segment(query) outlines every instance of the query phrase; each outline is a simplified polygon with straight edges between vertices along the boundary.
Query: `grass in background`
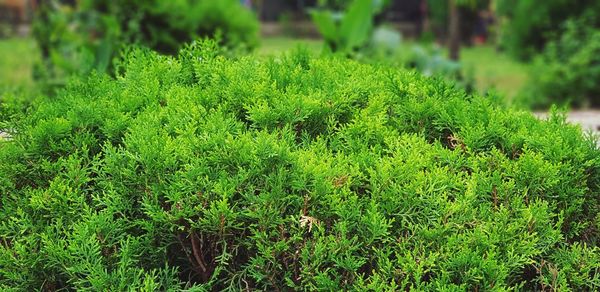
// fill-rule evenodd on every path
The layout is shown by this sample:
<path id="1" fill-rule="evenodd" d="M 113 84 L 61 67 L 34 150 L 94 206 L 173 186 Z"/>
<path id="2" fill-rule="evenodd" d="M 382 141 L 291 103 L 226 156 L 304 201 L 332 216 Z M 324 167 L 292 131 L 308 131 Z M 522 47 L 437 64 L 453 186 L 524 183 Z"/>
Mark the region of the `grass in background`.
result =
<path id="1" fill-rule="evenodd" d="M 487 46 L 466 47 L 461 50 L 461 60 L 467 73 L 471 72 L 475 78 L 477 86 L 479 90 L 486 90 L 494 88 L 501 93 L 505 94 L 509 98 L 513 98 L 528 80 L 529 64 L 521 63 L 516 61 L 506 54 L 502 52 L 498 52 L 493 46 L 485 45 Z"/>
<path id="2" fill-rule="evenodd" d="M 315 53 L 319 53 L 323 48 L 323 41 L 318 39 L 301 39 L 286 37 L 273 37 L 271 38 L 263 38 L 261 41 L 261 46 L 256 50 L 256 54 L 260 56 L 276 55 L 281 53 L 281 52 L 296 48 L 298 46 L 304 46 L 310 51 Z"/>
<path id="3" fill-rule="evenodd" d="M 0 89 L 13 89 L 18 88 L 31 89 L 34 85 L 32 77 L 32 71 L 33 65 L 39 58 L 39 56 L 35 42 L 32 38 L 10 38 L 6 39 L 0 39 Z"/>

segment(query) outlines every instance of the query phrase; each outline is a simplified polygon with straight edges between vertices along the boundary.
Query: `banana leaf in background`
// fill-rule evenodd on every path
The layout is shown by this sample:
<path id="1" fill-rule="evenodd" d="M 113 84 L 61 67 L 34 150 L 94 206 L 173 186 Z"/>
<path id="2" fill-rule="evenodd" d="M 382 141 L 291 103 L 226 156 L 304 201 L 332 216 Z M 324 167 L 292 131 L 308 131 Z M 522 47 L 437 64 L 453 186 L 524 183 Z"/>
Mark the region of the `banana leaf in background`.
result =
<path id="1" fill-rule="evenodd" d="M 311 17 L 315 25 L 324 39 L 326 44 L 331 51 L 349 53 L 362 47 L 368 44 L 373 34 L 374 28 L 374 17 L 381 12 L 391 2 L 388 0 L 353 0 L 344 12 L 337 12 L 325 9 L 315 9 L 310 11 Z"/>

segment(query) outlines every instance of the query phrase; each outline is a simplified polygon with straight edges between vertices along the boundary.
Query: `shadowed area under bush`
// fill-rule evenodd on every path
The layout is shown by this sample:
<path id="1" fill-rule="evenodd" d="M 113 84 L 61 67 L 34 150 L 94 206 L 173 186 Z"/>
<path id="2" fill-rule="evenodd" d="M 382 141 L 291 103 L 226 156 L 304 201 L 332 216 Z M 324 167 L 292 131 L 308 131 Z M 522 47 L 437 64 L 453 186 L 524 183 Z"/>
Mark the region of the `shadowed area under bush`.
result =
<path id="1" fill-rule="evenodd" d="M 133 50 L 117 65 L 117 78 L 100 75 L 73 81 L 55 97 L 37 102 L 19 122 L 6 122 L 12 140 L 0 141 L 0 287 L 21 289 L 162 290 L 172 289 L 213 290 L 233 289 L 296 290 L 455 290 L 548 289 L 596 290 L 600 285 L 598 194 L 600 179 L 600 155 L 595 142 L 555 113 L 542 122 L 529 113 L 505 109 L 490 97 L 470 96 L 442 81 L 384 66 L 374 66 L 337 58 L 314 58 L 304 51 L 265 60 L 253 57 L 223 58 L 214 44 L 206 42 L 186 47 L 174 58 L 139 49 Z"/>

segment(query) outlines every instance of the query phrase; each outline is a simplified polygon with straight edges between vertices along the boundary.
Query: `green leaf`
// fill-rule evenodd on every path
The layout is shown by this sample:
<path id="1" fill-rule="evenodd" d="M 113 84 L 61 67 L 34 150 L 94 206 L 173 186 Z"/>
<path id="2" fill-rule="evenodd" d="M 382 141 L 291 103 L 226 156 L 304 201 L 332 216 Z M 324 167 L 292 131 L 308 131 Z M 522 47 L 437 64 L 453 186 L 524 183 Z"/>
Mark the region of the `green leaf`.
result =
<path id="1" fill-rule="evenodd" d="M 110 64 L 111 58 L 113 54 L 113 49 L 112 40 L 108 39 L 103 39 L 97 49 L 96 52 L 95 69 L 99 72 L 105 72 Z"/>
<path id="2" fill-rule="evenodd" d="M 337 27 L 333 16 L 331 11 L 319 10 L 311 10 L 310 14 L 313 21 L 323 38 L 327 41 L 334 42 L 338 42 L 338 27 Z"/>
<path id="3" fill-rule="evenodd" d="M 347 49 L 351 49 L 359 46 L 365 43 L 368 39 L 373 27 L 373 7 L 370 0 L 355 0 L 348 9 L 347 13 L 344 16 L 340 28 L 340 33 L 343 40 L 344 47 Z"/>

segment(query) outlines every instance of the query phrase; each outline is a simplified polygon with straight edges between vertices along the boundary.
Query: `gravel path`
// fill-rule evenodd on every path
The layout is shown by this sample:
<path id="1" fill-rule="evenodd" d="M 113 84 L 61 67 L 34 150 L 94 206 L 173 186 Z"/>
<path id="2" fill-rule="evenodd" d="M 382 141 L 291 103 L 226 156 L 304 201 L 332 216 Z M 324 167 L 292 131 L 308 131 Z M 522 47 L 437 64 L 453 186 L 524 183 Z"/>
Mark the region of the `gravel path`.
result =
<path id="1" fill-rule="evenodd" d="M 591 110 L 589 111 L 574 111 L 569 113 L 567 119 L 568 122 L 581 125 L 584 130 L 590 130 L 596 133 L 600 133 L 600 110 Z M 544 118 L 548 116 L 548 113 L 544 112 L 534 112 L 534 116 L 535 115 L 541 118 Z"/>
<path id="2" fill-rule="evenodd" d="M 600 110 L 590 110 L 588 111 L 574 111 L 569 113 L 567 117 L 567 121 L 571 123 L 581 125 L 582 130 L 586 131 L 590 130 L 595 133 L 600 134 Z M 548 113 L 543 113 L 537 112 L 533 114 L 541 118 L 544 118 L 548 116 Z"/>
<path id="3" fill-rule="evenodd" d="M 591 131 L 599 136 L 597 142 L 600 147 L 600 110 L 589 110 L 587 111 L 574 111 L 569 113 L 567 119 L 571 123 L 582 125 L 581 126 L 584 131 Z M 547 113 L 536 112 L 535 115 L 541 118 L 547 117 Z"/>
<path id="4" fill-rule="evenodd" d="M 591 130 L 597 133 L 600 133 L 600 111 L 576 111 L 569 114 L 568 120 L 571 122 L 576 123 L 581 125 L 583 129 L 587 130 Z"/>

